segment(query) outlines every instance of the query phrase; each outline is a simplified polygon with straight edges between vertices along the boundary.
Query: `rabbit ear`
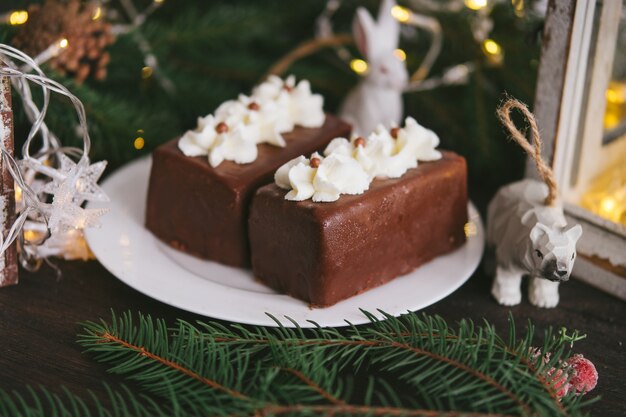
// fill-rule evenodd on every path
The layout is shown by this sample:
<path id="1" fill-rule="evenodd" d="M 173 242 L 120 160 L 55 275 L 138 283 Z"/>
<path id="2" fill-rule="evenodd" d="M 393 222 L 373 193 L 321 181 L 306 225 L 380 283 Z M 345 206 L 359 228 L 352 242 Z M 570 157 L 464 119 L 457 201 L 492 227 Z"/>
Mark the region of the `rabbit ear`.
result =
<path id="1" fill-rule="evenodd" d="M 392 8 L 397 5 L 395 0 L 382 0 L 379 10 L 377 24 L 379 30 L 377 34 L 380 44 L 382 45 L 387 49 L 395 49 L 398 45 L 400 33 L 400 23 L 395 19 L 391 13 Z"/>
<path id="2" fill-rule="evenodd" d="M 358 49 L 364 57 L 368 58 L 372 52 L 372 44 L 375 38 L 376 25 L 373 19 L 367 10 L 362 7 L 358 7 L 353 23 L 353 35 Z"/>

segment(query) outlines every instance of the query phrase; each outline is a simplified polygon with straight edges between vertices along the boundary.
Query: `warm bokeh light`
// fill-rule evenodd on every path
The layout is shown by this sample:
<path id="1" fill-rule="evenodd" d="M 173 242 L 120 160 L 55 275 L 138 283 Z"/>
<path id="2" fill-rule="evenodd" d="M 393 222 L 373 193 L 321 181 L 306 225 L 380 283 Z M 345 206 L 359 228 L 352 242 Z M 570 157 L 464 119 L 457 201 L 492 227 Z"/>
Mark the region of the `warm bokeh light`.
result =
<path id="1" fill-rule="evenodd" d="M 145 141 L 143 137 L 139 137 L 135 138 L 133 145 L 135 149 L 140 150 L 145 146 Z"/>
<path id="2" fill-rule="evenodd" d="M 400 49 L 395 49 L 394 52 L 394 54 L 399 60 L 404 61 L 406 60 L 406 53 L 404 50 Z"/>
<path id="3" fill-rule="evenodd" d="M 525 4 L 524 0 L 511 0 L 511 2 L 513 6 L 515 14 L 518 17 L 524 17 L 525 15 Z"/>
<path id="4" fill-rule="evenodd" d="M 594 213 L 608 220 L 626 225 L 626 164 L 618 164 L 608 168 L 592 181 L 591 185 L 583 196 L 581 202 L 581 206 Z"/>
<path id="5" fill-rule="evenodd" d="M 611 106 L 607 106 L 606 112 L 604 116 L 603 125 L 606 130 L 610 130 L 617 127 L 620 123 L 622 119 L 620 109 L 615 109 Z"/>
<path id="6" fill-rule="evenodd" d="M 101 17 L 102 13 L 102 9 L 99 5 L 94 11 L 94 13 L 92 17 L 92 20 L 97 20 Z"/>
<path id="7" fill-rule="evenodd" d="M 502 63 L 503 59 L 503 53 L 502 48 L 495 40 L 491 39 L 485 39 L 482 43 L 481 47 L 488 60 L 491 64 L 498 65 Z"/>
<path id="8" fill-rule="evenodd" d="M 15 199 L 17 203 L 21 202 L 22 198 L 22 190 L 17 184 L 15 187 Z"/>
<path id="9" fill-rule="evenodd" d="M 616 204 L 615 200 L 611 197 L 607 197 L 602 200 L 601 205 L 601 209 L 606 212 L 611 212 L 615 210 Z"/>
<path id="10" fill-rule="evenodd" d="M 626 82 L 613 80 L 608 83 L 609 84 L 605 93 L 606 101 L 606 108 L 604 118 L 604 128 L 609 130 L 614 128 L 626 121 Z"/>
<path id="11" fill-rule="evenodd" d="M 487 6 L 488 4 L 488 0 L 465 0 L 465 6 L 472 10 L 479 10 Z"/>
<path id="12" fill-rule="evenodd" d="M 9 16 L 9 17 L 8 21 L 10 25 L 19 25 L 23 24 L 27 22 L 29 16 L 27 11 L 23 10 L 13 11 Z"/>
<path id="13" fill-rule="evenodd" d="M 483 48 L 485 52 L 489 54 L 494 55 L 501 53 L 501 49 L 500 45 L 493 40 L 491 39 L 486 39 L 483 43 Z"/>
<path id="14" fill-rule="evenodd" d="M 611 81 L 606 91 L 606 98 L 609 103 L 618 104 L 622 104 L 626 103 L 626 83 L 623 82 Z"/>
<path id="15" fill-rule="evenodd" d="M 59 45 L 60 48 L 67 48 L 69 44 L 68 40 L 65 38 L 61 40 L 60 40 L 58 45 Z"/>
<path id="16" fill-rule="evenodd" d="M 141 69 L 141 78 L 143 79 L 147 79 L 151 77 L 153 73 L 153 68 L 149 66 L 146 66 Z"/>
<path id="17" fill-rule="evenodd" d="M 391 11 L 391 15 L 397 20 L 402 23 L 404 23 L 408 22 L 411 16 L 411 12 L 406 8 L 401 6 L 396 5 L 392 7 Z"/>
<path id="18" fill-rule="evenodd" d="M 368 63 L 361 59 L 354 59 L 350 62 L 350 66 L 353 71 L 359 74 L 365 73 L 366 72 L 368 68 Z"/>
<path id="19" fill-rule="evenodd" d="M 34 243 L 38 242 L 42 239 L 43 235 L 43 234 L 37 231 L 31 230 L 24 230 L 23 234 L 24 238 L 27 242 Z"/>

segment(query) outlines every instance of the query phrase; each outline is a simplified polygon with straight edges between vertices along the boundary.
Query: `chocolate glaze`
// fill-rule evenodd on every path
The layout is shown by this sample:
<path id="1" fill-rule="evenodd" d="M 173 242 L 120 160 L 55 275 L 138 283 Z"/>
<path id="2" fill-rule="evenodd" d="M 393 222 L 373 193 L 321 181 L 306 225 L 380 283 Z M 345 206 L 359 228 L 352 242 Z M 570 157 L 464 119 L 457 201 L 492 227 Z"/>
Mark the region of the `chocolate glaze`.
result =
<path id="1" fill-rule="evenodd" d="M 436 257 L 451 251 L 465 242 L 464 226 L 467 221 L 466 163 L 463 158 L 451 152 L 443 152 L 443 159 L 433 162 L 423 162 L 400 178 L 373 181 L 369 190 L 360 195 L 341 195 L 338 201 L 330 203 L 316 203 L 311 200 L 296 202 L 284 200 L 286 192 L 272 183 L 259 189 L 254 197 L 250 213 L 249 228 L 253 274 L 271 287 L 301 299 L 315 306 L 327 306 L 382 284 L 408 272 Z"/>
<path id="2" fill-rule="evenodd" d="M 300 155 L 307 155 L 323 149 L 334 137 L 350 135 L 351 126 L 328 114 L 324 125 L 316 129 L 297 127 L 292 131 L 283 135 L 287 144 L 284 148 L 263 144 L 258 146 L 258 158 L 251 164 L 239 164 L 227 160 L 215 168 L 211 167 L 206 157 L 187 157 L 178 148 L 178 139 L 163 144 L 154 151 L 149 185 L 146 215 L 146 227 L 163 241 L 183 251 L 204 258 L 235 266 L 250 266 L 250 259 L 247 232 L 248 205 L 257 188 L 272 181 L 275 171 L 284 163 Z"/>

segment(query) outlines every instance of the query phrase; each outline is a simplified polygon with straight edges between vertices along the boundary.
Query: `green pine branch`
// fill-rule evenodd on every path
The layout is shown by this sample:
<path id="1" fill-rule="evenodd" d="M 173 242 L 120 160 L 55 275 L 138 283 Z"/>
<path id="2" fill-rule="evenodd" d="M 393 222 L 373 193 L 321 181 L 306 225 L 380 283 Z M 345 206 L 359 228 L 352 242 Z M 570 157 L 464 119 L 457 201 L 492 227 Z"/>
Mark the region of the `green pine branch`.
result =
<path id="1" fill-rule="evenodd" d="M 500 338 L 493 327 L 487 323 L 476 325 L 470 321 L 461 321 L 455 330 L 439 317 L 410 315 L 381 321 L 366 312 L 373 323 L 366 327 L 353 326 L 344 331 L 318 328 L 314 330 L 233 326 L 227 327 L 217 323 L 188 323 L 180 320 L 175 328 L 169 330 L 164 321 L 140 314 L 136 323 L 128 312 L 119 317 L 113 316 L 111 322 L 86 323 L 78 342 L 100 361 L 108 364 L 110 372 L 121 375 L 138 384 L 145 392 L 166 403 L 175 398 L 177 407 L 191 415 L 283 415 L 287 414 L 324 415 L 507 415 L 516 416 L 539 415 L 582 415 L 583 398 L 572 395 L 559 399 L 549 370 L 570 356 L 572 343 L 580 336 L 546 332 L 541 352 L 551 352 L 550 360 L 544 362 L 533 348 L 534 329 L 531 324 L 519 339 L 511 319 L 508 341 Z"/>
<path id="2" fill-rule="evenodd" d="M 520 338 L 511 318 L 507 339 L 501 338 L 489 323 L 478 325 L 464 320 L 452 329 L 441 317 L 409 315 L 398 318 L 387 316 L 383 322 L 365 311 L 372 322 L 367 326 L 352 326 L 344 330 L 317 328 L 313 330 L 253 327 L 199 322 L 195 324 L 179 321 L 174 328 L 168 328 L 164 321 L 140 314 L 134 320 L 132 314 L 113 315 L 110 322 L 85 323 L 78 342 L 98 360 L 109 365 L 109 371 L 122 376 L 139 388 L 139 394 L 122 385 L 117 391 L 105 385 L 106 396 L 99 398 L 92 394 L 85 400 L 66 390 L 60 396 L 42 388 L 27 388 L 27 394 L 0 391 L 0 415 L 10 417 L 73 416 L 277 416 L 292 415 L 447 416 L 532 416 L 552 415 L 579 416 L 591 401 L 572 395 L 559 399 L 556 393 L 553 369 L 569 357 L 573 343 L 582 337 L 575 332 L 569 336 L 565 330 L 546 332 L 540 352 L 551 352 L 549 360 L 535 350 L 533 343 L 535 332 L 531 322 Z"/>
<path id="3" fill-rule="evenodd" d="M 95 394 L 91 393 L 88 399 L 83 399 L 64 388 L 61 395 L 53 393 L 44 387 L 37 388 L 27 387 L 25 394 L 14 391 L 8 392 L 0 389 L 0 415 L 4 417 L 127 417 L 173 417 L 175 409 L 171 407 L 163 407 L 145 395 L 136 395 L 129 388 L 122 386 L 118 392 L 105 385 L 105 397 L 102 402 Z"/>

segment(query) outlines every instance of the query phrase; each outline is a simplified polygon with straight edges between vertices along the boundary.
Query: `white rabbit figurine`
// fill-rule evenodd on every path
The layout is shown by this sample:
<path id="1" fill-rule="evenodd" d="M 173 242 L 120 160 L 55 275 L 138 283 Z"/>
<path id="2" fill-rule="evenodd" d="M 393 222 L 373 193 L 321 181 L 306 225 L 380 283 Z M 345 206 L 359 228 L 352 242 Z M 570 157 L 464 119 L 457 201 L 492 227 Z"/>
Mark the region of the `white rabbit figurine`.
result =
<path id="1" fill-rule="evenodd" d="M 404 62 L 393 53 L 398 46 L 400 31 L 400 24 L 391 14 L 391 10 L 395 4 L 395 0 L 382 0 L 376 22 L 367 10 L 362 7 L 358 8 L 353 23 L 353 34 L 357 47 L 368 63 L 368 68 L 366 74 L 356 87 L 348 95 L 340 108 L 340 117 L 352 124 L 355 132 L 366 135 L 373 131 L 377 125 L 382 124 L 387 128 L 398 125 L 401 121 L 403 113 L 402 93 L 408 82 L 408 73 Z"/>

